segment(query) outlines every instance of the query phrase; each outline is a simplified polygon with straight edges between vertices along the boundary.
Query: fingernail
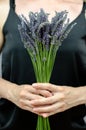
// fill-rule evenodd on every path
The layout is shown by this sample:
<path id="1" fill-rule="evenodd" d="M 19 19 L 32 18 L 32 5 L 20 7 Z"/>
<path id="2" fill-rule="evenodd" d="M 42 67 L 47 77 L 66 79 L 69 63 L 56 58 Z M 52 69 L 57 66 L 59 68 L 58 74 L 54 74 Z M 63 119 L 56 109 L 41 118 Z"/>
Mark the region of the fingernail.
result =
<path id="1" fill-rule="evenodd" d="M 37 86 L 37 83 L 33 83 L 32 85 L 33 87 Z"/>
<path id="2" fill-rule="evenodd" d="M 47 116 L 46 114 L 42 114 L 42 115 L 45 119 Z"/>

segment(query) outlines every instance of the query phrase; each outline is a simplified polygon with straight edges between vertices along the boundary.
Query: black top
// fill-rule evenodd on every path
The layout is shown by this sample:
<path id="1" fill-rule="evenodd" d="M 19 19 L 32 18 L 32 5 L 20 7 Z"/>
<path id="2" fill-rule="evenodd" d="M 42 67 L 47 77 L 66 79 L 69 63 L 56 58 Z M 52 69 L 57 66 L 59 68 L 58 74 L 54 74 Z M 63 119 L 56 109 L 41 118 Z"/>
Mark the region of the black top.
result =
<path id="1" fill-rule="evenodd" d="M 66 85 L 75 87 L 82 86 L 86 85 L 86 26 L 85 13 L 86 5 L 84 2 L 83 4 L 83 8 L 80 14 L 69 26 L 69 27 L 75 22 L 77 23 L 71 31 L 67 38 L 63 42 L 57 53 L 55 64 L 52 74 L 50 82 L 55 84 L 62 85 Z M 15 12 L 15 2 L 14 0 L 10 0 L 10 9 L 9 14 L 4 26 L 3 31 L 5 38 L 5 42 L 4 47 L 2 51 L 2 77 L 5 79 L 18 84 L 31 84 L 35 82 L 36 82 L 34 73 L 31 61 L 23 44 L 21 41 L 20 35 L 18 29 L 18 25 L 20 22 L 18 15 Z M 27 111 L 22 110 L 13 104 L 9 101 L 2 99 L 0 102 L 0 130 L 19 130 L 17 129 L 24 130 L 28 129 L 26 130 L 32 129 L 30 130 L 35 130 L 36 127 L 37 115 L 31 113 Z M 65 130 L 63 129 L 70 130 L 86 130 L 86 125 L 84 122 L 83 118 L 86 114 L 86 109 L 85 105 L 79 105 L 79 106 L 72 108 L 71 109 L 52 116 L 50 118 L 51 130 Z"/>

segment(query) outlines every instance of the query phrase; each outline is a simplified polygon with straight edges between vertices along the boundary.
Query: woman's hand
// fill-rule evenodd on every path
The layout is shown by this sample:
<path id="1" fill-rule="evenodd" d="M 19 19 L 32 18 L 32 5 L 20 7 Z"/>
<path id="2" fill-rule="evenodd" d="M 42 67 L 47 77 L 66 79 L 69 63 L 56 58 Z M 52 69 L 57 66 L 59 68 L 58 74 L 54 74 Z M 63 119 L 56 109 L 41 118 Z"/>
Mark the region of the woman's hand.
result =
<path id="1" fill-rule="evenodd" d="M 13 88 L 12 86 L 8 94 L 8 100 L 9 100 L 15 104 L 19 107 L 25 110 L 27 110 L 35 113 L 37 113 L 33 111 L 33 104 L 32 106 L 31 101 L 37 99 L 35 100 L 42 99 L 45 97 L 47 97 L 51 96 L 51 93 L 49 91 L 43 90 L 38 90 L 33 87 L 30 85 L 13 85 Z"/>
<path id="2" fill-rule="evenodd" d="M 31 105 L 33 106 L 33 111 L 43 116 L 43 117 L 47 117 L 54 114 L 64 111 L 75 106 L 80 104 L 81 102 L 80 96 L 81 92 L 81 89 L 72 87 L 63 86 L 59 86 L 48 83 L 38 83 L 31 85 L 38 90 L 45 90 L 50 92 L 51 94 L 52 92 L 52 96 L 50 96 L 46 98 L 46 96 L 44 95 L 45 98 L 39 98 L 31 101 Z"/>

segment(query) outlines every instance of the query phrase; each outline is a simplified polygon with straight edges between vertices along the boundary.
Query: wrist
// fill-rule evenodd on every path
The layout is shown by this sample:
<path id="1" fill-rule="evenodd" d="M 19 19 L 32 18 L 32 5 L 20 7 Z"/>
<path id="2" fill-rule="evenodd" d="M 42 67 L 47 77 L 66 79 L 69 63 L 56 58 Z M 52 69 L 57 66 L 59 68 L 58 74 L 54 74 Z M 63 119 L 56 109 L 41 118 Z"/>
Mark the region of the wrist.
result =
<path id="1" fill-rule="evenodd" d="M 15 89 L 17 85 L 6 80 L 2 79 L 0 79 L 0 98 L 4 98 L 10 100 L 12 95 L 12 91 L 14 91 L 14 89 Z"/>
<path id="2" fill-rule="evenodd" d="M 6 99 L 12 102 L 14 101 L 14 98 L 16 98 L 16 93 L 17 85 L 13 83 L 11 83 L 8 87 L 7 94 L 6 95 Z"/>
<path id="3" fill-rule="evenodd" d="M 79 104 L 86 104 L 86 86 L 80 86 L 82 87 L 78 87 L 78 92 L 77 90 L 78 96 L 78 100 Z"/>

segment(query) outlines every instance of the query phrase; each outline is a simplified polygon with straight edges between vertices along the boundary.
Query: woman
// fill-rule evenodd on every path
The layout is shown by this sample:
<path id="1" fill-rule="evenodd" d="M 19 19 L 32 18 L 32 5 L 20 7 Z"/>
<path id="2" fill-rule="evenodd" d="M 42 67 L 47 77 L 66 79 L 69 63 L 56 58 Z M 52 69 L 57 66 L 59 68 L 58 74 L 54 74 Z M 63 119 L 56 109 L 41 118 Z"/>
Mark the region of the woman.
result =
<path id="1" fill-rule="evenodd" d="M 2 77 L 0 80 L 0 98 L 1 96 L 0 103 L 0 130 L 13 130 L 22 129 L 20 130 L 30 129 L 35 130 L 36 126 L 37 116 L 38 114 L 44 117 L 50 117 L 51 130 L 59 130 L 63 129 L 70 130 L 86 130 L 86 124 L 84 120 L 86 113 L 86 106 L 85 108 L 86 100 L 86 24 L 85 15 L 86 3 L 81 0 L 76 0 L 78 1 L 72 0 L 42 0 L 44 1 L 36 0 L 31 1 L 25 0 L 0 0 L 0 46 L 2 54 Z M 56 57 L 55 65 L 52 73 L 51 80 L 49 84 L 45 83 L 34 83 L 36 82 L 32 65 L 29 57 L 28 56 L 27 52 L 23 46 L 19 33 L 18 28 L 18 24 L 20 23 L 18 15 L 22 13 L 28 18 L 28 12 L 31 11 L 36 12 L 34 11 L 39 11 L 40 8 L 43 8 L 46 12 L 50 13 L 50 20 L 53 16 L 55 10 L 59 12 L 65 10 L 69 11 L 68 16 L 70 19 L 70 25 L 76 22 L 77 24 L 71 31 L 67 38 L 62 42 L 64 42 L 60 48 Z"/>

